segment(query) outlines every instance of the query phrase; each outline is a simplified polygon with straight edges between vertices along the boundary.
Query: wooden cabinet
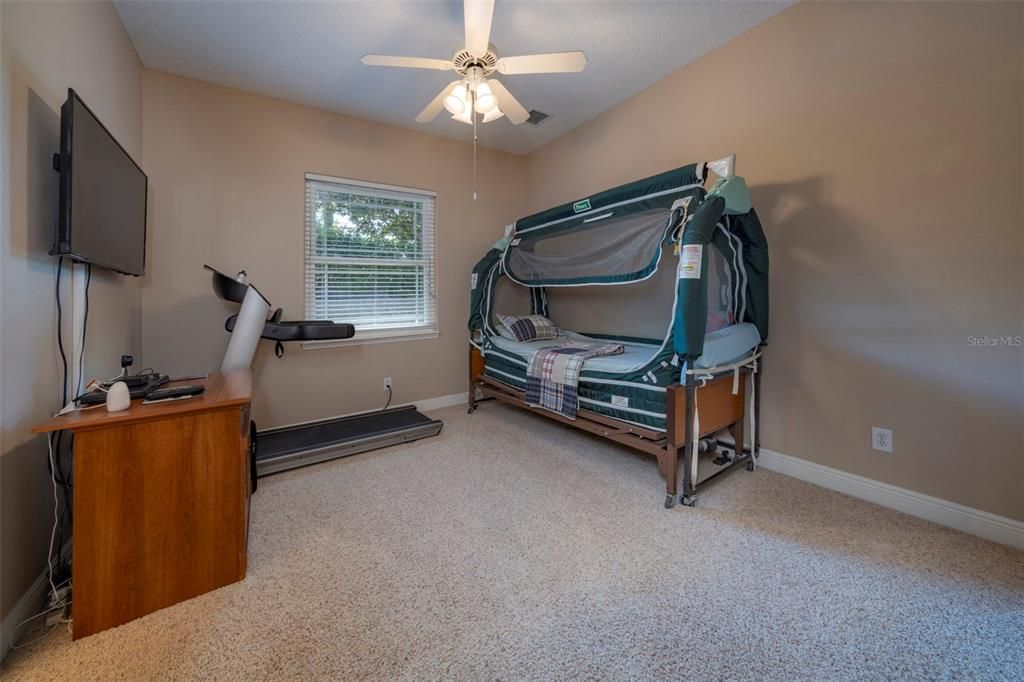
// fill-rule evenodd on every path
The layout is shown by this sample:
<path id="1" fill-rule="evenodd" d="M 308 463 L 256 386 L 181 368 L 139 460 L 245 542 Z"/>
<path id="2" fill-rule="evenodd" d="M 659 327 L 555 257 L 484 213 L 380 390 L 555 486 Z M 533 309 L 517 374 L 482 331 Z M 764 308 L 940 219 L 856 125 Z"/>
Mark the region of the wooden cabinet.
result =
<path id="1" fill-rule="evenodd" d="M 143 405 L 137 400 L 128 411 L 110 414 L 102 408 L 60 416 L 33 430 L 40 432 L 68 429 L 75 433 L 73 465 L 73 637 L 78 639 L 245 578 L 249 511 L 250 463 L 248 451 L 251 374 L 246 370 L 209 377 L 202 396 L 163 404 Z"/>

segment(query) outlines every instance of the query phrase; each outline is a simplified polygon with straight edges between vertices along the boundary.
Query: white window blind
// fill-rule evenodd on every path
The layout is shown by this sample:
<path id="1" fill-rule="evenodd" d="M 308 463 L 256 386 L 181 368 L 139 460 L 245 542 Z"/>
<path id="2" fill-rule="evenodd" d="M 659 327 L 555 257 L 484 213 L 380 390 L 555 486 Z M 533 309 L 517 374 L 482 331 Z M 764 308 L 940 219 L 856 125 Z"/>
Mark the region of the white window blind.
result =
<path id="1" fill-rule="evenodd" d="M 356 326 L 356 339 L 437 332 L 435 276 L 435 196 L 428 192 L 318 176 L 306 176 L 305 298 L 307 319 L 348 322 Z"/>

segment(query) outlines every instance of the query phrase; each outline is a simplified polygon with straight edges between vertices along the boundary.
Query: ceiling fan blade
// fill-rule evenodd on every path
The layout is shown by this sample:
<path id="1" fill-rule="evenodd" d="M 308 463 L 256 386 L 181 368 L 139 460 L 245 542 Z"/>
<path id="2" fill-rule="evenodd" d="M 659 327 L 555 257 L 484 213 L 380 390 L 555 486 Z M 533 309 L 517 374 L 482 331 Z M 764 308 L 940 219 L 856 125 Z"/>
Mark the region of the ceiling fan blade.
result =
<path id="1" fill-rule="evenodd" d="M 512 123 L 517 125 L 526 121 L 529 117 L 529 113 L 523 107 L 511 94 L 502 83 L 494 79 L 487 80 L 492 92 L 497 99 L 499 108 L 508 118 Z"/>
<path id="2" fill-rule="evenodd" d="M 361 61 L 364 65 L 375 66 L 382 66 L 442 70 L 450 70 L 455 67 L 451 61 L 446 60 L 412 57 L 392 56 L 368 54 L 362 57 Z"/>
<path id="3" fill-rule="evenodd" d="M 444 99 L 450 94 L 462 80 L 455 80 L 447 86 L 419 113 L 415 119 L 419 123 L 428 123 L 434 119 L 443 108 Z"/>
<path id="4" fill-rule="evenodd" d="M 464 0 L 464 16 L 466 49 L 476 56 L 482 56 L 488 51 L 494 4 L 494 0 Z"/>
<path id="5" fill-rule="evenodd" d="M 507 57 L 499 59 L 496 67 L 499 72 L 506 75 L 579 72 L 584 70 L 587 63 L 586 55 L 581 51 Z"/>

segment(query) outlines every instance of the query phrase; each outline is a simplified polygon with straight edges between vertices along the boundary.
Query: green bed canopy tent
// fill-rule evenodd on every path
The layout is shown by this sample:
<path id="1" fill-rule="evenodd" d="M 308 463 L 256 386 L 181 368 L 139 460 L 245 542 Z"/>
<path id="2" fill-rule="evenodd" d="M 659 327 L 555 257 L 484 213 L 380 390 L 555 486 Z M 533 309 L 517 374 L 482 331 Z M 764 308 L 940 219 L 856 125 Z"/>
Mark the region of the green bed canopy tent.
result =
<path id="1" fill-rule="evenodd" d="M 720 298 L 729 300 L 734 321 L 754 323 L 763 342 L 768 338 L 768 248 L 763 229 L 740 176 L 720 178 L 710 190 L 704 189 L 709 163 L 694 163 L 598 193 L 516 220 L 509 235 L 495 243 L 472 270 L 469 331 L 485 340 L 492 332 L 490 320 L 495 284 L 502 277 L 530 289 L 532 313 L 548 316 L 547 287 L 628 285 L 648 278 L 667 263 L 676 268 L 674 312 L 662 349 L 688 363 L 703 354 L 708 312 L 709 284 L 731 287 Z M 717 282 L 712 249 L 725 269 Z"/>
<path id="2" fill-rule="evenodd" d="M 666 508 L 676 504 L 678 456 L 683 453 L 682 505 L 693 505 L 697 488 L 739 464 L 754 468 L 758 451 L 759 367 L 768 332 L 768 245 L 743 179 L 734 174 L 734 156 L 714 162 L 691 164 L 601 192 L 517 220 L 472 269 L 470 285 L 470 411 L 476 410 L 477 394 L 552 416 L 530 398 L 527 389 L 539 380 L 534 360 L 581 344 L 614 341 L 619 354 L 585 359 L 569 387 L 576 417 L 555 414 L 556 419 L 656 456 L 666 483 Z M 635 288 L 637 296 L 650 297 L 659 286 L 673 287 L 655 302 L 672 306 L 666 331 L 656 339 L 628 336 L 641 320 L 620 319 L 623 334 L 561 329 L 562 341 L 522 341 L 498 320 L 494 306 L 496 286 L 503 279 L 529 290 L 531 313 L 549 317 L 548 291 L 566 287 L 628 286 L 651 278 L 660 270 L 664 273 L 653 286 Z M 715 472 L 700 478 L 698 462 L 701 452 L 715 453 Z M 750 446 L 745 445 L 744 421 L 750 418 Z M 719 177 L 706 189 L 709 168 Z M 719 451 L 718 436 L 731 445 Z"/>

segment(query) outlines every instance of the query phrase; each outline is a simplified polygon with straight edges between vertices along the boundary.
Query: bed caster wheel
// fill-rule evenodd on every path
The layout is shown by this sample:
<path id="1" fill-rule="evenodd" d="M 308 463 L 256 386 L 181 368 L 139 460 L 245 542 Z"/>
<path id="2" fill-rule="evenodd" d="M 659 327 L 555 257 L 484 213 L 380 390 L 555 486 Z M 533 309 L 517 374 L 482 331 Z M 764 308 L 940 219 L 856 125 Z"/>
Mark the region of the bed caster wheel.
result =
<path id="1" fill-rule="evenodd" d="M 476 408 L 474 407 L 469 407 L 466 413 L 470 415 L 474 413 Z"/>
<path id="2" fill-rule="evenodd" d="M 753 461 L 748 461 L 746 465 L 747 472 L 748 471 L 753 472 L 754 470 L 754 465 Z"/>
<path id="3" fill-rule="evenodd" d="M 684 506 L 689 507 L 693 507 L 696 505 L 697 499 L 695 496 L 688 496 L 684 494 L 680 496 L 680 503 Z"/>
<path id="4" fill-rule="evenodd" d="M 666 509 L 670 509 L 674 507 L 676 503 L 676 499 L 674 495 L 666 495 L 666 497 L 664 505 Z"/>

